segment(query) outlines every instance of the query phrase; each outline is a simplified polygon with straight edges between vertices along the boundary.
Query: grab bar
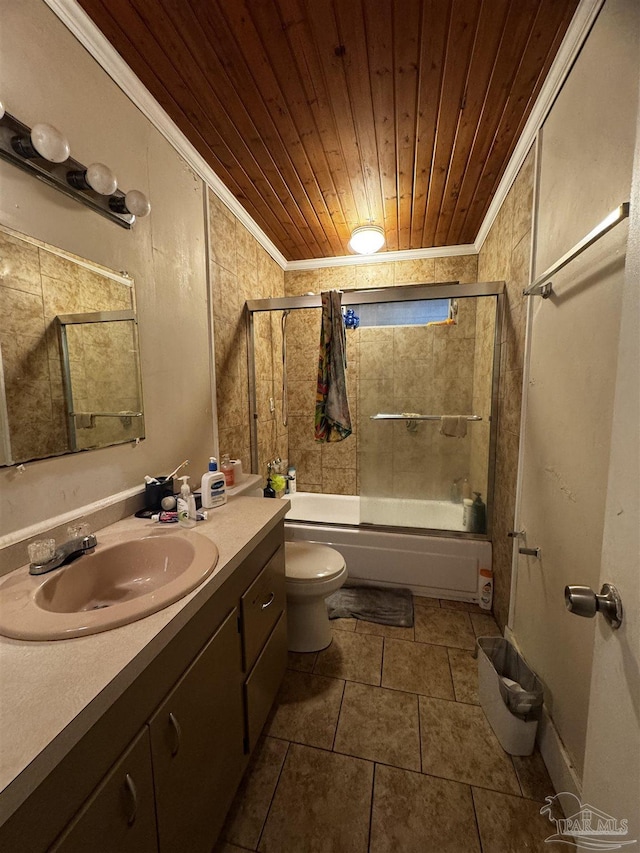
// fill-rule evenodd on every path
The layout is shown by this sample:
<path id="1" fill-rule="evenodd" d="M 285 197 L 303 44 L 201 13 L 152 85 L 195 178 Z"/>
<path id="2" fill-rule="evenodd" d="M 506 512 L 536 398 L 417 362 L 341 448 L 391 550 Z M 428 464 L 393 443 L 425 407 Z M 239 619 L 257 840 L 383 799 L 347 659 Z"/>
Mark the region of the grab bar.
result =
<path id="1" fill-rule="evenodd" d="M 445 417 L 460 417 L 470 421 L 482 421 L 482 417 L 477 415 L 425 415 L 413 413 L 377 413 L 379 414 L 369 416 L 371 420 L 415 420 L 438 421 Z"/>
<path id="2" fill-rule="evenodd" d="M 541 295 L 544 299 L 549 298 L 552 292 L 552 283 L 548 280 L 614 227 L 629 216 L 630 208 L 630 202 L 624 202 L 612 212 L 568 252 L 550 267 L 527 288 L 523 292 L 524 296 Z"/>
<path id="3" fill-rule="evenodd" d="M 103 418 L 124 418 L 143 417 L 143 412 L 125 411 L 120 412 L 74 412 L 70 415 L 73 417 L 86 417 L 88 416 L 94 418 L 98 417 Z"/>

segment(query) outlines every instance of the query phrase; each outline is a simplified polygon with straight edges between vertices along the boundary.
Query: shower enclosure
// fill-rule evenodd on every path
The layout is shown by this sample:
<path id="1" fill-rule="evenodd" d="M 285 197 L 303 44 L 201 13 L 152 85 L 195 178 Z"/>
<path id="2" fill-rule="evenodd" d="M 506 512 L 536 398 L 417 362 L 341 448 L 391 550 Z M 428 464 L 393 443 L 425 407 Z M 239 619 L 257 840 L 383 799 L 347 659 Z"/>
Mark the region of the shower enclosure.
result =
<path id="1" fill-rule="evenodd" d="M 370 529 L 377 528 L 413 534 L 443 532 L 448 536 L 484 539 L 490 534 L 497 417 L 503 283 L 409 285 L 343 292 L 342 305 L 353 309 L 361 324 L 356 328 L 347 328 L 347 388 L 354 433 L 341 443 L 317 444 L 314 439 L 314 414 L 321 310 L 319 294 L 247 301 L 252 470 L 263 474 L 264 456 L 272 449 L 297 469 L 298 492 L 293 499 L 289 519 Z M 261 374 L 268 360 L 277 379 L 273 396 L 266 400 Z M 284 331 L 277 349 L 265 331 Z M 264 435 L 268 427 L 278 439 Z M 476 513 L 481 501 L 487 509 Z"/>

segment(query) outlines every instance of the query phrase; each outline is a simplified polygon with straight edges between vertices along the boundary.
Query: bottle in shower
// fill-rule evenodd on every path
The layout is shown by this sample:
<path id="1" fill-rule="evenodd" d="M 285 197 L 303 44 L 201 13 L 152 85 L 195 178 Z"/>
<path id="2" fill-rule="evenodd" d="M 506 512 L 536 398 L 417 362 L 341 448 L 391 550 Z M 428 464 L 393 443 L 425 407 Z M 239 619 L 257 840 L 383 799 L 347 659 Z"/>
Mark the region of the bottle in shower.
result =
<path id="1" fill-rule="evenodd" d="M 480 492 L 474 492 L 475 498 L 472 505 L 472 532 L 477 533 L 486 533 L 486 505 L 482 500 Z"/>

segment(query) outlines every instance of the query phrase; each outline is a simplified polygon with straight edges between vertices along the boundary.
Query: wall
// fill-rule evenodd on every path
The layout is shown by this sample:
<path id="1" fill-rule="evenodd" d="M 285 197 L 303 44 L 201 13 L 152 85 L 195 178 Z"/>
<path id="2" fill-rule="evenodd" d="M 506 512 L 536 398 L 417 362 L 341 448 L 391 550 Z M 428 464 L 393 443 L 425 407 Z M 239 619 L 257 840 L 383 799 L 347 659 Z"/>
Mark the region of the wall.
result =
<path id="1" fill-rule="evenodd" d="M 533 200 L 534 155 L 530 151 L 499 212 L 481 249 L 478 260 L 478 276 L 481 281 L 505 280 L 506 287 L 502 334 L 499 403 L 494 500 L 494 519 L 492 536 L 494 581 L 494 614 L 501 628 L 508 622 L 511 581 L 512 541 L 507 535 L 514 527 L 520 427 L 526 319 L 526 299 L 521 292 L 529 283 L 531 243 L 531 220 Z M 484 324 L 485 318 L 481 314 L 477 321 Z"/>
<path id="2" fill-rule="evenodd" d="M 288 373 L 290 424 L 289 459 L 297 465 L 298 488 L 303 491 L 346 494 L 400 494 L 413 497 L 449 498 L 452 479 L 469 474 L 470 437 L 444 445 L 444 452 L 430 455 L 433 435 L 427 431 L 433 424 L 421 424 L 415 434 L 407 433 L 405 426 L 369 422 L 372 411 L 415 411 L 446 406 L 466 411 L 471 405 L 476 304 L 469 302 L 462 308 L 459 326 L 442 328 L 365 328 L 347 331 L 347 388 L 354 432 L 347 440 L 333 444 L 316 444 L 313 434 L 320 314 L 319 309 L 294 311 L 288 318 Z M 290 296 L 333 289 L 352 289 L 453 281 L 468 283 L 478 281 L 476 255 L 348 266 L 336 268 L 285 272 L 285 293 Z M 361 480 L 361 471 L 370 472 Z"/>
<path id="3" fill-rule="evenodd" d="M 3 84 L 2 100 L 8 111 L 30 126 L 40 120 L 57 125 L 69 138 L 73 156 L 85 163 L 103 161 L 113 168 L 123 189 L 138 188 L 150 197 L 152 212 L 129 232 L 10 165 L 0 162 L 0 224 L 112 269 L 127 271 L 135 281 L 139 326 L 147 439 L 138 446 L 127 445 L 28 463 L 23 474 L 12 468 L 0 468 L 1 535 L 47 520 L 53 512 L 67 513 L 141 484 L 144 474 L 166 473 L 186 457 L 191 460 L 190 474 L 199 480 L 214 442 L 210 377 L 208 360 L 209 340 L 202 183 L 41 0 L 0 0 L 0 67 Z"/>
<path id="4" fill-rule="evenodd" d="M 522 504 L 518 526 L 526 529 L 529 543 L 541 548 L 541 560 L 518 559 L 512 630 L 524 654 L 545 683 L 547 706 L 579 781 L 584 763 L 595 632 L 600 630 L 599 620 L 580 619 L 567 613 L 564 602 L 565 584 L 583 584 L 599 591 L 621 312 L 628 222 L 611 231 L 553 278 L 554 295 L 548 300 L 536 298 L 532 305 L 532 325 L 522 475 Z M 566 252 L 612 210 L 629 198 L 636 134 L 640 8 L 630 0 L 607 0 L 542 130 L 535 268 L 540 273 Z"/>
<path id="5" fill-rule="evenodd" d="M 213 193 L 208 192 L 209 218 L 210 270 L 214 327 L 216 389 L 220 452 L 242 460 L 244 472 L 251 472 L 249 420 L 249 388 L 244 305 L 246 299 L 284 296 L 284 272 L 229 210 Z M 282 423 L 282 362 L 280 348 L 280 317 L 267 313 L 255 317 L 255 353 L 259 435 L 259 473 L 265 473 L 268 459 L 287 456 L 287 430 Z M 268 402 L 273 398 L 273 412 Z"/>

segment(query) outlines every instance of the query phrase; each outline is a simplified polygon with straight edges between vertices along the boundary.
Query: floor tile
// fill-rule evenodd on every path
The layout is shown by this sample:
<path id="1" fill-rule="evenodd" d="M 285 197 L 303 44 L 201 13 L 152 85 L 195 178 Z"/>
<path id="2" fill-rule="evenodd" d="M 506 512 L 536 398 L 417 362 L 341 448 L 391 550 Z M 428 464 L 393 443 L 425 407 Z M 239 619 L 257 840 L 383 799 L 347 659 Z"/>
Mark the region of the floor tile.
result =
<path id="1" fill-rule="evenodd" d="M 314 673 L 344 679 L 376 685 L 380 684 L 381 674 L 383 641 L 381 637 L 352 633 L 338 630 L 333 632 L 333 641 L 328 648 L 318 653 L 318 657 L 314 669 Z"/>
<path id="2" fill-rule="evenodd" d="M 413 598 L 414 606 L 431 607 L 440 607 L 440 600 L 436 598 L 429 597 L 416 595 L 414 594 Z"/>
<path id="3" fill-rule="evenodd" d="M 520 795 L 520 789 L 510 757 L 501 748 L 481 708 L 477 706 L 431 698 L 419 697 L 423 772 L 465 783 L 513 794 Z"/>
<path id="4" fill-rule="evenodd" d="M 367 853 L 368 833 L 373 781 L 373 764 L 356 758 L 291 744 L 258 849 L 264 853 Z"/>
<path id="5" fill-rule="evenodd" d="M 420 771 L 420 745 L 418 711 L 418 701 L 415 695 L 347 681 L 334 746 L 335 751 L 412 770 Z"/>
<path id="6" fill-rule="evenodd" d="M 472 613 L 470 616 L 474 632 L 476 637 L 501 636 L 503 635 L 493 616 L 489 614 L 478 614 Z"/>
<path id="7" fill-rule="evenodd" d="M 554 788 L 539 750 L 535 750 L 531 756 L 513 756 L 512 759 L 521 788 L 524 797 L 543 803 L 547 796 L 553 795 Z"/>
<path id="8" fill-rule="evenodd" d="M 479 705 L 478 684 L 478 663 L 472 650 L 447 648 L 452 675 L 455 697 L 456 701 Z"/>
<path id="9" fill-rule="evenodd" d="M 527 850 L 536 853 L 548 853 L 554 845 L 545 844 L 545 839 L 555 834 L 556 825 L 540 814 L 541 804 L 524 798 L 511 796 L 473 787 L 473 795 L 481 840 L 483 853 L 522 853 Z"/>
<path id="10" fill-rule="evenodd" d="M 332 748 L 343 692 L 344 682 L 337 679 L 292 671 L 287 671 L 277 698 L 274 712 L 266 724 L 265 731 L 271 736 L 328 749 Z"/>
<path id="11" fill-rule="evenodd" d="M 290 669 L 308 673 L 312 672 L 317 658 L 317 652 L 306 653 L 288 652 L 287 668 Z"/>
<path id="12" fill-rule="evenodd" d="M 414 640 L 414 627 L 404 627 L 392 626 L 361 620 L 357 620 L 356 633 L 360 633 L 374 635 L 389 638 L 402 639 L 412 641 Z"/>
<path id="13" fill-rule="evenodd" d="M 358 620 L 354 618 L 337 618 L 329 621 L 331 621 L 332 628 L 339 630 L 352 632 L 356 632 Z"/>
<path id="14" fill-rule="evenodd" d="M 455 600 L 441 599 L 439 604 L 442 608 L 455 610 L 472 613 L 482 614 L 486 613 L 478 604 L 471 602 Z"/>
<path id="15" fill-rule="evenodd" d="M 415 641 L 454 647 L 471 649 L 475 648 L 475 637 L 468 613 L 432 607 L 421 607 L 415 609 Z"/>
<path id="16" fill-rule="evenodd" d="M 222 835 L 229 842 L 251 850 L 256 849 L 286 755 L 289 744 L 286 741 L 265 737 L 257 745 L 240 787 L 230 810 Z"/>
<path id="17" fill-rule="evenodd" d="M 401 640 L 385 639 L 383 655 L 382 687 L 396 689 L 451 700 L 455 699 L 446 647 L 408 642 Z"/>
<path id="18" fill-rule="evenodd" d="M 459 853 L 479 853 L 480 849 L 470 788 L 459 783 L 381 765 L 376 765 L 375 771 L 370 848 L 370 853 Z"/>

